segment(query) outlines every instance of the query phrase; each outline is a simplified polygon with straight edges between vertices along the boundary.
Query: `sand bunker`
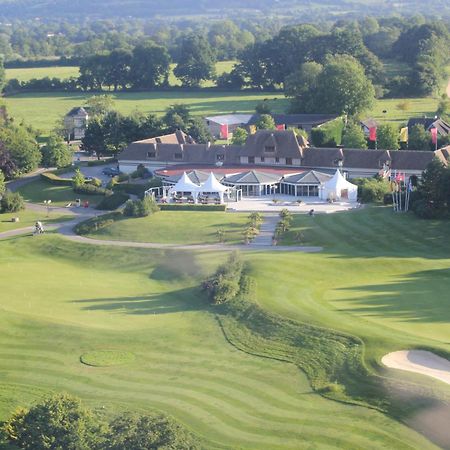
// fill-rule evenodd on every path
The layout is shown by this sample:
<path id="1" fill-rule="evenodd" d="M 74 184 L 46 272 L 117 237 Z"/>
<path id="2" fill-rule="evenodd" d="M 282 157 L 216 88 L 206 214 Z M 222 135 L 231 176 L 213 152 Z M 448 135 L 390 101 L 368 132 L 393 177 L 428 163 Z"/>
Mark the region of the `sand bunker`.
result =
<path id="1" fill-rule="evenodd" d="M 450 385 L 450 361 L 427 351 L 419 350 L 411 350 L 409 351 L 399 351 L 387 354 L 382 359 L 382 363 L 386 366 L 390 368 L 398 369 L 417 373 L 429 376 L 444 382 Z"/>

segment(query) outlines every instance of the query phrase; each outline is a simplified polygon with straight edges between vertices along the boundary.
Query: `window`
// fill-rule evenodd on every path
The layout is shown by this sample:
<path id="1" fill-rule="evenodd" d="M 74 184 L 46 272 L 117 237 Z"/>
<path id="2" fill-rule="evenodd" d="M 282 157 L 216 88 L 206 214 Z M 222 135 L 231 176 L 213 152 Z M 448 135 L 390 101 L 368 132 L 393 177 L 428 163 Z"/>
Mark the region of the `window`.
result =
<path id="1" fill-rule="evenodd" d="M 270 153 L 276 152 L 275 151 L 275 147 L 273 146 L 266 146 L 265 148 L 265 152 Z"/>
<path id="2" fill-rule="evenodd" d="M 280 161 L 279 157 L 276 157 L 275 159 L 275 163 L 279 163 Z"/>
<path id="3" fill-rule="evenodd" d="M 260 159 L 261 163 L 265 162 L 265 157 L 261 157 Z"/>
<path id="4" fill-rule="evenodd" d="M 286 158 L 286 165 L 292 165 L 292 158 Z"/>
<path id="5" fill-rule="evenodd" d="M 248 163 L 250 164 L 254 164 L 255 162 L 255 157 L 248 157 Z"/>
<path id="6" fill-rule="evenodd" d="M 174 155 L 174 159 L 181 160 L 182 158 L 182 153 L 175 153 Z"/>
<path id="7" fill-rule="evenodd" d="M 225 157 L 225 155 L 223 154 L 217 154 L 216 156 L 216 160 L 219 161 L 224 161 Z"/>
<path id="8" fill-rule="evenodd" d="M 156 153 L 153 151 L 149 151 L 151 152 L 147 152 L 147 157 L 150 158 L 154 158 L 156 157 Z"/>

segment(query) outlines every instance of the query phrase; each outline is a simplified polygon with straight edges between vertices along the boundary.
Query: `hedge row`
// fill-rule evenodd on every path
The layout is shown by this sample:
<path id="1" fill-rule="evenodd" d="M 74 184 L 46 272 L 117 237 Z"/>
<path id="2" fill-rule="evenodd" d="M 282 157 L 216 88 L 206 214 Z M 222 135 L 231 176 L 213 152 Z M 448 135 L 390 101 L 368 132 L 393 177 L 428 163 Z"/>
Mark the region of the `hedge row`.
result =
<path id="1" fill-rule="evenodd" d="M 63 178 L 52 172 L 41 173 L 41 179 L 49 183 L 54 185 L 67 186 L 71 186 L 72 184 L 72 179 L 68 178 Z"/>
<path id="2" fill-rule="evenodd" d="M 212 205 L 190 204 L 180 204 L 159 204 L 160 210 L 165 211 L 226 211 L 227 205 Z"/>
<path id="3" fill-rule="evenodd" d="M 77 194 L 92 195 L 108 195 L 108 196 L 112 194 L 112 191 L 107 189 L 90 184 L 84 184 L 84 185 L 74 188 L 74 192 L 79 193 Z"/>
<path id="4" fill-rule="evenodd" d="M 128 183 L 125 183 L 121 184 L 117 184 L 113 186 L 113 190 L 116 192 L 122 192 L 127 194 L 134 195 L 141 197 L 143 197 L 145 192 L 149 189 L 149 188 L 148 184 L 138 184 Z"/>
<path id="5" fill-rule="evenodd" d="M 98 160 L 88 161 L 87 165 L 90 167 L 99 166 L 105 165 L 113 163 L 117 161 L 115 158 L 109 158 L 102 160 Z"/>
<path id="6" fill-rule="evenodd" d="M 116 221 L 124 217 L 121 212 L 112 212 L 112 213 L 92 218 L 86 221 L 80 223 L 75 226 L 74 230 L 76 234 L 81 235 L 86 235 L 108 226 L 112 224 Z"/>
<path id="7" fill-rule="evenodd" d="M 111 195 L 107 196 L 103 199 L 101 201 L 96 207 L 96 209 L 101 210 L 113 211 L 130 199 L 129 195 L 123 193 L 117 192 L 119 193 L 114 193 Z"/>

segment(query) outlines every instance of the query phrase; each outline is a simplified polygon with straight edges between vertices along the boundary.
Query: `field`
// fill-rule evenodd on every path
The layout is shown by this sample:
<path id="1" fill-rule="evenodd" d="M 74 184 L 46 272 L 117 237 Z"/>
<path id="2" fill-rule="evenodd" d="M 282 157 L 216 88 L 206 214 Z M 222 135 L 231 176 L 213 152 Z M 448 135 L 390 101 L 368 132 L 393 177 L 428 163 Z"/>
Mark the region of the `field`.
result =
<path id="1" fill-rule="evenodd" d="M 125 114 L 129 114 L 135 110 L 162 115 L 168 107 L 176 103 L 181 103 L 189 105 L 193 114 L 201 116 L 235 112 L 252 113 L 259 102 L 265 99 L 271 99 L 274 112 L 283 112 L 287 106 L 287 102 L 282 93 L 274 94 L 251 92 L 224 92 L 212 90 L 204 90 L 202 91 L 168 91 L 133 93 L 123 93 L 111 94 L 115 102 L 116 109 Z M 18 120 L 22 120 L 46 134 L 55 127 L 56 123 L 72 108 L 83 104 L 92 94 L 76 93 L 32 93 L 12 96 L 4 99 L 10 114 Z"/>
<path id="2" fill-rule="evenodd" d="M 243 234 L 248 218 L 248 214 L 231 214 L 223 212 L 188 212 L 162 211 L 148 217 L 142 218 L 121 220 L 106 228 L 101 229 L 90 236 L 94 238 L 110 240 L 129 240 L 137 242 L 177 243 L 184 244 L 218 243 L 217 231 L 222 230 L 224 242 L 229 243 L 243 243 Z"/>
<path id="3" fill-rule="evenodd" d="M 171 414 L 204 439 L 207 448 L 269 448 L 416 449 L 435 448 L 421 436 L 377 411 L 327 400 L 312 391 L 304 374 L 293 365 L 246 354 L 228 344 L 198 285 L 205 273 L 211 271 L 224 256 L 189 252 L 182 253 L 86 246 L 66 242 L 54 235 L 36 239 L 24 237 L 0 242 L 1 283 L 7 288 L 0 301 L 2 333 L 0 339 L 2 366 L 0 394 L 0 419 L 5 418 L 15 406 L 32 402 L 48 392 L 63 390 L 76 394 L 95 407 L 103 407 L 107 415 L 125 409 L 145 411 L 156 409 Z M 288 291 L 299 283 L 297 273 L 294 281 L 291 266 L 311 266 L 317 259 L 304 255 L 290 255 L 282 266 L 290 275 L 272 300 L 281 305 L 294 305 L 306 290 Z M 269 274 L 266 266 L 272 254 L 250 257 L 257 278 L 262 301 L 266 304 L 269 294 L 262 291 L 280 273 L 281 267 Z M 105 367 L 87 366 L 79 360 L 88 354 Z M 116 363 L 103 355 L 113 352 L 121 359 Z M 276 268 L 283 255 L 277 255 L 270 267 Z M 317 287 L 317 277 L 311 277 L 312 291 Z M 328 315 L 336 314 L 325 306 Z"/>
<path id="4" fill-rule="evenodd" d="M 64 206 L 71 202 L 73 203 L 78 198 L 83 202 L 88 200 L 91 206 L 98 204 L 104 196 L 96 195 L 88 195 L 78 194 L 73 191 L 72 187 L 68 186 L 56 186 L 42 180 L 37 180 L 23 186 L 18 190 L 26 201 L 43 204 L 47 200 L 51 200 L 51 205 L 56 206 Z"/>

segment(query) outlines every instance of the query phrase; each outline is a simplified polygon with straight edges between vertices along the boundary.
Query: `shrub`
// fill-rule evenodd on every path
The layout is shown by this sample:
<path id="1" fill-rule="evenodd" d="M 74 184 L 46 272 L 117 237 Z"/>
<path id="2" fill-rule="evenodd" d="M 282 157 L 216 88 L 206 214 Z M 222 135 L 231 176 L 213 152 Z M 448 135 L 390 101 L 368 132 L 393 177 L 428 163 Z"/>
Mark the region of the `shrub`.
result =
<path id="1" fill-rule="evenodd" d="M 92 178 L 92 180 L 87 183 L 89 184 L 97 187 L 101 187 L 102 185 L 102 181 L 100 179 L 96 178 Z"/>
<path id="2" fill-rule="evenodd" d="M 66 186 L 70 186 L 73 184 L 73 180 L 69 178 L 63 178 L 52 172 L 47 172 L 40 175 L 41 179 L 51 184 L 55 185 Z"/>
<path id="3" fill-rule="evenodd" d="M 122 183 L 120 182 L 128 181 L 130 178 L 129 174 L 124 173 L 120 173 L 120 174 L 115 177 L 114 178 L 118 181 L 116 182 Z"/>
<path id="4" fill-rule="evenodd" d="M 123 218 L 122 212 L 112 212 L 114 213 L 107 214 L 97 217 L 92 218 L 86 221 L 80 223 L 75 226 L 74 230 L 76 234 L 81 235 L 86 235 L 111 225 L 116 221 Z"/>
<path id="5" fill-rule="evenodd" d="M 128 200 L 126 204 L 124 209 L 123 214 L 128 217 L 145 217 L 160 210 L 154 199 L 150 197 L 146 197 L 141 200 Z"/>
<path id="6" fill-rule="evenodd" d="M 105 196 L 102 200 L 96 207 L 96 209 L 101 210 L 106 210 L 111 211 L 116 209 L 127 201 L 129 200 L 129 196 L 127 194 L 121 193 L 114 193 L 111 195 Z"/>
<path id="7" fill-rule="evenodd" d="M 79 193 L 77 194 L 92 195 L 111 195 L 112 193 L 113 192 L 104 188 L 98 187 L 91 184 L 82 184 L 84 185 L 74 187 L 74 192 Z"/>
<path id="8" fill-rule="evenodd" d="M 379 202 L 383 202 L 385 198 L 385 195 L 390 193 L 391 189 L 388 181 L 383 179 L 375 178 L 358 178 L 351 181 L 358 186 L 358 196 L 359 200 L 363 203 Z"/>
<path id="9" fill-rule="evenodd" d="M 8 190 L 1 196 L 0 202 L 0 213 L 16 212 L 24 209 L 25 207 L 24 201 L 22 196 L 18 193 L 12 192 Z"/>
<path id="10" fill-rule="evenodd" d="M 72 182 L 74 189 L 81 187 L 85 185 L 85 178 L 81 171 L 77 168 L 75 171 L 75 174 L 72 179 Z"/>

